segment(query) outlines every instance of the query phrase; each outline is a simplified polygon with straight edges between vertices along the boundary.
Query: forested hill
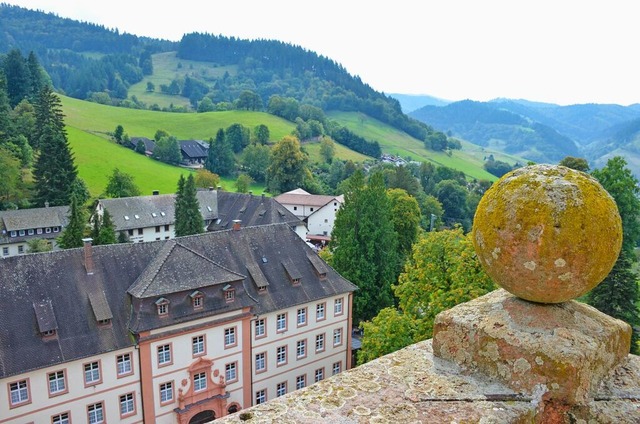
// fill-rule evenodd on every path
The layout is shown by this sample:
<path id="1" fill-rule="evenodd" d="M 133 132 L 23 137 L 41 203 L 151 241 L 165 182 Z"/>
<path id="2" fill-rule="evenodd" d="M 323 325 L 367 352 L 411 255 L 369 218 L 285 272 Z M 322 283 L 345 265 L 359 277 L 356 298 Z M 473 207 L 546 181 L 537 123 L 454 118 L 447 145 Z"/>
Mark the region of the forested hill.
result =
<path id="1" fill-rule="evenodd" d="M 0 3 L 0 54 L 19 48 L 25 56 L 31 51 L 35 52 L 40 62 L 49 75 L 56 89 L 72 97 L 103 102 L 106 94 L 111 104 L 130 107 L 151 108 L 129 94 L 129 88 L 153 73 L 152 57 L 155 53 L 176 51 L 179 59 L 207 62 L 213 67 L 228 66 L 231 70 L 220 77 L 204 77 L 194 73 L 178 78 L 160 89 L 166 94 L 189 98 L 191 110 L 197 110 L 198 104 L 206 97 L 216 104 L 232 105 L 247 91 L 258 95 L 261 102 L 252 104 L 252 110 L 264 109 L 273 95 L 328 111 L 332 110 L 361 112 L 399 129 L 420 140 L 424 140 L 435 131 L 429 126 L 404 114 L 398 101 L 374 90 L 357 76 L 352 76 L 343 67 L 332 60 L 297 46 L 273 40 L 245 40 L 199 33 L 186 34 L 179 43 L 131 35 L 90 23 L 76 21 L 51 14 Z"/>

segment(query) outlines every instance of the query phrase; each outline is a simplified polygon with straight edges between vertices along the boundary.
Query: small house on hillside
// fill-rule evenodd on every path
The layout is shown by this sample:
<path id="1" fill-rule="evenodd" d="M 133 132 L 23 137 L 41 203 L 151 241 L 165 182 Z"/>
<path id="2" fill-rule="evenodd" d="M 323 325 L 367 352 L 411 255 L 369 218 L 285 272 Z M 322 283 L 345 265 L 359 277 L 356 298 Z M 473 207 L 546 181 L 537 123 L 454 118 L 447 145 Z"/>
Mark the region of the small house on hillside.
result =
<path id="1" fill-rule="evenodd" d="M 145 155 L 150 156 L 152 155 L 155 147 L 155 141 L 151 139 L 144 137 L 133 137 L 130 139 L 130 143 L 129 147 L 135 151 L 140 142 L 144 144 Z"/>
<path id="2" fill-rule="evenodd" d="M 55 240 L 62 230 L 68 223 L 69 206 L 57 206 L 51 207 L 0 211 L 0 245 L 2 258 L 19 255 L 27 253 L 27 244 L 30 240 L 39 239 L 47 240 L 55 249 L 56 245 Z"/>
<path id="3" fill-rule="evenodd" d="M 191 166 L 202 166 L 205 162 L 207 158 L 208 152 L 208 143 L 200 140 L 180 140 L 179 143 L 184 165 Z"/>

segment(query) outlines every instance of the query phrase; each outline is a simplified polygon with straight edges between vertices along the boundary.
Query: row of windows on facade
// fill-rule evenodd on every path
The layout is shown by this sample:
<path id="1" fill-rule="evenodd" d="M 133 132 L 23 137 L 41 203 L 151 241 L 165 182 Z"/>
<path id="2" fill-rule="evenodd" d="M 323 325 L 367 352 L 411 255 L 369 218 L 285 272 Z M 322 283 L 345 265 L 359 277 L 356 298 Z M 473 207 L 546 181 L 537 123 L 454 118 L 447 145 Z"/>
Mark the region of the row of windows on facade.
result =
<path id="1" fill-rule="evenodd" d="M 197 310 L 198 309 L 202 309 L 204 306 L 204 293 L 198 290 L 196 290 L 189 295 L 191 299 L 192 307 Z M 163 316 L 168 316 L 169 310 L 170 301 L 165 298 L 160 298 L 155 302 L 157 310 L 158 315 Z M 235 289 L 229 287 L 223 290 L 226 303 L 227 302 L 233 302 L 235 299 Z"/>
<path id="2" fill-rule="evenodd" d="M 129 237 L 134 235 L 134 231 L 137 231 L 137 235 L 143 235 L 144 232 L 144 228 L 140 228 L 136 229 L 127 229 Z M 156 234 L 161 232 L 161 227 L 163 226 L 155 226 L 155 230 Z M 166 224 L 168 225 L 164 225 L 164 231 L 170 231 L 170 225 Z"/>
<path id="3" fill-rule="evenodd" d="M 29 378 L 9 383 L 9 396 L 11 409 L 32 403 Z M 68 393 L 67 370 L 57 370 L 47 374 L 48 390 L 48 397 L 54 397 Z M 85 387 L 90 387 L 102 383 L 101 361 L 93 361 L 82 365 Z M 130 353 L 116 355 L 115 367 L 118 378 L 124 377 L 133 374 L 132 357 Z M 134 393 L 126 393 L 118 396 L 120 412 L 122 418 L 135 414 Z M 89 423 L 104 423 L 104 402 L 87 405 L 87 419 Z M 65 424 L 70 422 L 70 412 L 66 411 L 52 416 L 52 423 L 59 424 Z"/>
<path id="4" fill-rule="evenodd" d="M 276 319 L 276 331 L 281 332 L 286 331 L 288 327 L 288 313 L 277 314 Z M 306 325 L 308 321 L 308 312 L 307 307 L 297 309 L 296 315 L 296 325 L 299 327 Z M 256 337 L 262 337 L 266 335 L 266 330 L 265 319 L 258 319 L 255 323 L 255 333 Z M 316 322 L 324 320 L 326 317 L 326 302 L 316 304 Z M 343 311 L 343 299 L 341 298 L 334 301 L 334 316 L 342 315 Z"/>
<path id="5" fill-rule="evenodd" d="M 60 231 L 60 227 L 56 226 L 57 227 L 52 227 L 40 228 L 24 230 L 10 231 L 10 237 L 14 237 L 21 236 L 39 234 L 37 235 L 46 234 L 57 233 Z"/>

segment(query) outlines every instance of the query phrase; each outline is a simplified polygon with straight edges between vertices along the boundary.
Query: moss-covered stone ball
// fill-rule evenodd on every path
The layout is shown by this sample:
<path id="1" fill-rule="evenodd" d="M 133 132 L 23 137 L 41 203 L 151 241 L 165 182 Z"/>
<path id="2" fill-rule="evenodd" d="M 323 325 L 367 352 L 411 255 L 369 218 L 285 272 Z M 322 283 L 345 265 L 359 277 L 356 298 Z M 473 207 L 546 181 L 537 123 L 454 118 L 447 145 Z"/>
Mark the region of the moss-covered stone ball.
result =
<path id="1" fill-rule="evenodd" d="M 561 166 L 545 165 L 533 165 L 514 170 L 502 177 L 487 190 L 477 207 L 472 230 L 473 243 L 481 264 L 496 283 L 511 293 L 525 300 L 542 303 L 559 303 L 576 298 L 588 292 L 602 281 L 611 270 L 620 252 L 622 240 L 622 223 L 615 201 L 597 180 L 585 173 Z"/>

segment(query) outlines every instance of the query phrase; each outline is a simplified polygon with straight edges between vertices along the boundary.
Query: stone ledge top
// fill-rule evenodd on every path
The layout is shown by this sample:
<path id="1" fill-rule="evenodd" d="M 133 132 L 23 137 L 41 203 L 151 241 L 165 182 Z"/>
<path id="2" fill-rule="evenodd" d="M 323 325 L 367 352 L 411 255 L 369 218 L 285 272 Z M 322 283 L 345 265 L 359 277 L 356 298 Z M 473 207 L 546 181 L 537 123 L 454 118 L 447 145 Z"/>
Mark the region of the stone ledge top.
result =
<path id="1" fill-rule="evenodd" d="M 479 374 L 465 375 L 455 363 L 434 357 L 430 339 L 410 346 L 305 388 L 217 420 L 216 423 L 426 423 L 434 424 L 458 422 L 477 423 L 534 423 L 538 400 L 534 396 L 518 393 L 497 381 Z M 640 420 L 640 356 L 629 355 L 603 382 L 595 397 L 584 405 L 571 411 L 575 418 L 600 424 L 637 424 Z"/>

